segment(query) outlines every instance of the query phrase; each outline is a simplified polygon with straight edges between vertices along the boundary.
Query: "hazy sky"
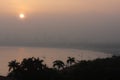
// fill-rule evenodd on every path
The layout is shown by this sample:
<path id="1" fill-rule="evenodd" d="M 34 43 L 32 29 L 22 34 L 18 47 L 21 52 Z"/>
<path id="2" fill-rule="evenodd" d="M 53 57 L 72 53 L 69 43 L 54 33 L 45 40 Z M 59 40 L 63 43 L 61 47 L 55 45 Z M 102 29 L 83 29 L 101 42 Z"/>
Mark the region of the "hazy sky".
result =
<path id="1" fill-rule="evenodd" d="M 120 43 L 120 36 L 119 38 L 120 32 L 120 0 L 0 0 L 0 45 L 26 45 L 30 44 L 35 45 L 39 44 L 58 43 L 83 43 L 81 42 L 88 43 Z M 19 16 L 20 12 L 21 13 L 25 14 L 25 19 L 20 19 Z"/>

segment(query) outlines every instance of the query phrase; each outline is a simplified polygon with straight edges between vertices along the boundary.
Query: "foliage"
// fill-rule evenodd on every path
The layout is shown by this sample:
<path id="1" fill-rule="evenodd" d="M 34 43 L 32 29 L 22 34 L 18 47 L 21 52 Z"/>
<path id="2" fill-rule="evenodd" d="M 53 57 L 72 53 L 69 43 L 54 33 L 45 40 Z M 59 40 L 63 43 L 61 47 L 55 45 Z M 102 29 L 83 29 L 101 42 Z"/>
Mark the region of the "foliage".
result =
<path id="1" fill-rule="evenodd" d="M 57 60 L 53 62 L 53 66 L 54 68 L 57 67 L 57 70 L 63 69 L 65 65 L 63 61 L 59 60 Z"/>
<path id="2" fill-rule="evenodd" d="M 8 75 L 8 77 L 11 77 L 16 79 L 17 80 L 119 80 L 120 78 L 119 74 L 120 72 L 120 56 L 112 56 L 114 57 L 101 59 L 91 60 L 86 61 L 84 60 L 79 62 L 72 65 L 70 64 L 69 60 L 75 60 L 74 58 L 70 57 L 68 58 L 67 63 L 68 64 L 69 64 L 72 66 L 66 67 L 65 68 L 65 63 L 63 61 L 59 60 L 54 61 L 53 64 L 53 68 L 49 68 L 45 65 L 47 64 L 43 64 L 44 60 L 40 60 L 42 59 L 32 57 L 32 58 L 23 59 L 23 61 L 21 63 L 16 61 L 16 60 L 9 62 L 10 71 Z M 56 68 L 58 69 L 55 69 Z"/>
<path id="3" fill-rule="evenodd" d="M 67 61 L 66 61 L 69 66 L 70 66 L 74 63 L 76 63 L 75 58 L 73 57 L 68 57 Z"/>
<path id="4" fill-rule="evenodd" d="M 17 68 L 14 69 L 13 63 L 16 64 L 16 60 L 14 61 L 9 62 L 9 67 L 12 68 L 13 68 L 8 75 L 8 77 L 13 77 L 17 79 L 18 80 L 41 80 L 39 79 L 47 80 L 51 80 L 52 78 L 52 80 L 57 78 L 57 71 L 47 67 L 46 64 L 43 64 L 44 60 L 40 60 L 42 59 L 31 57 L 33 58 L 28 58 L 22 59 L 24 60 L 20 63 L 19 64 L 18 66 L 14 66 Z M 13 66 L 10 66 L 11 65 Z"/>

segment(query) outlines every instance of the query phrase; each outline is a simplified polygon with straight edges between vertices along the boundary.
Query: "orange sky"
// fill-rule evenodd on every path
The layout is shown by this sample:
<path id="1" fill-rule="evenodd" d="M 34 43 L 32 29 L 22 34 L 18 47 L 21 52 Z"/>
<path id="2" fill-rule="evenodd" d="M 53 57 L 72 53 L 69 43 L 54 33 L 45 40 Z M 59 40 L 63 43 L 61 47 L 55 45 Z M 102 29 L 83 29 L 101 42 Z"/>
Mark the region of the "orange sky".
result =
<path id="1" fill-rule="evenodd" d="M 34 45 L 40 43 L 46 43 L 44 44 L 51 43 L 66 43 L 93 42 L 100 42 L 100 43 L 104 42 L 108 42 L 110 43 L 115 42 L 120 43 L 120 39 L 118 34 L 120 34 L 120 6 L 120 0 L 6 0 L 0 0 L 0 43 L 2 44 L 6 44 L 7 46 L 8 42 L 11 45 L 15 44 L 16 45 L 21 45 L 26 43 L 26 45 L 31 43 Z M 25 19 L 20 19 L 19 16 L 21 13 L 25 14 Z"/>
<path id="2" fill-rule="evenodd" d="M 46 13 L 51 13 L 56 12 L 54 13 L 59 12 L 57 13 L 62 12 L 60 13 L 64 12 L 63 13 L 67 12 L 67 13 L 71 12 L 75 12 L 77 13 L 82 12 L 86 13 L 84 12 L 88 13 L 86 12 L 92 12 L 94 11 L 103 13 L 106 12 L 110 12 L 118 10 L 120 6 L 119 3 L 120 5 L 120 0 L 11 0 L 7 1 L 5 0 L 1 0 L 0 3 L 0 7 L 1 11 L 0 12 L 7 13 L 16 13 L 16 14 L 21 12 L 30 13 L 39 13 L 37 12 Z"/>

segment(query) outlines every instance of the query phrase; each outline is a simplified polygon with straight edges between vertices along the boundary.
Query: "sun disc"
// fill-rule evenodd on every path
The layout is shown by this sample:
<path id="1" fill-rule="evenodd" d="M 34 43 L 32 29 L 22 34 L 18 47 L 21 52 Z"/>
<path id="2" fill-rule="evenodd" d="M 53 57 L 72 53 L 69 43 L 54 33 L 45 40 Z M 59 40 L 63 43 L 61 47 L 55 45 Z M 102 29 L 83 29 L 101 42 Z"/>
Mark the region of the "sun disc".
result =
<path id="1" fill-rule="evenodd" d="M 20 15 L 19 13 L 19 18 L 24 19 L 25 17 L 25 16 L 22 12 Z"/>

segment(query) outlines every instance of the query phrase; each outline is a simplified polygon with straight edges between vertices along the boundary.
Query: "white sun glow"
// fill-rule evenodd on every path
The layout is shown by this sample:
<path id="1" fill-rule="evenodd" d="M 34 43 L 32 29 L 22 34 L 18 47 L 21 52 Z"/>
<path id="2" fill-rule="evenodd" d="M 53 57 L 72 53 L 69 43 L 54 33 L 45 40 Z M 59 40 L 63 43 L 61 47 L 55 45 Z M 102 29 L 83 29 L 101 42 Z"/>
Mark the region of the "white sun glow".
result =
<path id="1" fill-rule="evenodd" d="M 19 18 L 22 19 L 26 18 L 25 17 L 25 16 L 22 12 L 20 15 L 19 13 Z"/>

